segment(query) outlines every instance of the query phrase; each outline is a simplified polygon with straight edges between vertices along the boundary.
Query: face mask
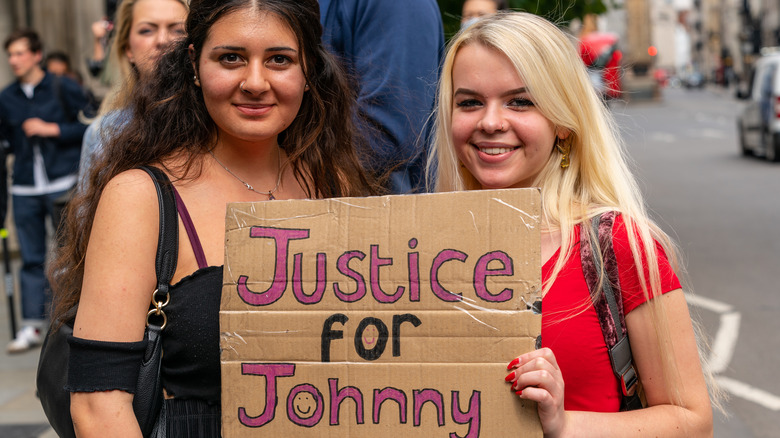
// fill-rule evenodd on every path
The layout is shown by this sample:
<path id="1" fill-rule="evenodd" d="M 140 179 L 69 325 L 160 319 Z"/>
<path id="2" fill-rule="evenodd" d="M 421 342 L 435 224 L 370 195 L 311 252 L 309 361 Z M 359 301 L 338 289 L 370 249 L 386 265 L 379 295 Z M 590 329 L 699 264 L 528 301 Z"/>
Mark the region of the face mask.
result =
<path id="1" fill-rule="evenodd" d="M 464 29 L 477 22 L 480 18 L 481 17 L 473 17 L 471 18 L 470 18 L 464 22 L 461 23 L 461 29 Z"/>

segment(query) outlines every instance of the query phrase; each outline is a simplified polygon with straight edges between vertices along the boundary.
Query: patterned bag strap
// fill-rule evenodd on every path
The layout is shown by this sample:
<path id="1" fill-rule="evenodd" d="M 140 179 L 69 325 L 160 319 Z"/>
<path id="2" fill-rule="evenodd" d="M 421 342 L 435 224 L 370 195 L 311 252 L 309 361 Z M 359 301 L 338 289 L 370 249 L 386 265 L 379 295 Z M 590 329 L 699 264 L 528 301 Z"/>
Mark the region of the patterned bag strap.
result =
<path id="1" fill-rule="evenodd" d="M 622 395 L 621 410 L 631 410 L 643 408 L 638 392 L 639 379 L 633 364 L 632 354 L 626 327 L 617 264 L 612 241 L 612 230 L 616 213 L 612 211 L 595 217 L 591 221 L 592 233 L 588 233 L 584 222 L 581 226 L 580 241 L 580 251 L 584 275 L 598 316 L 614 373 L 619 381 Z M 600 256 L 592 249 L 596 247 L 600 248 Z M 604 281 L 600 281 L 602 271 Z"/>

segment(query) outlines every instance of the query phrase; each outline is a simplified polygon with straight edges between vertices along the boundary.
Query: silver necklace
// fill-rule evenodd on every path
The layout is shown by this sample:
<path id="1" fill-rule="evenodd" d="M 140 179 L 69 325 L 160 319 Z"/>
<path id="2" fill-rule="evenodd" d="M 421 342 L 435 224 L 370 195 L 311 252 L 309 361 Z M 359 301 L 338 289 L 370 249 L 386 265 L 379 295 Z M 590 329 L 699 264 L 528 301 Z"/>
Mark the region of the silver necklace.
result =
<path id="1" fill-rule="evenodd" d="M 274 200 L 276 199 L 273 194 L 278 190 L 282 178 L 281 165 L 281 150 L 277 154 L 279 167 L 277 181 L 275 186 L 272 190 L 265 192 L 256 190 L 254 187 L 245 181 L 233 172 L 214 155 L 213 151 L 209 150 L 209 152 L 216 162 L 223 168 L 231 175 L 239 181 L 249 190 L 256 193 L 261 195 L 268 196 L 268 200 Z"/>

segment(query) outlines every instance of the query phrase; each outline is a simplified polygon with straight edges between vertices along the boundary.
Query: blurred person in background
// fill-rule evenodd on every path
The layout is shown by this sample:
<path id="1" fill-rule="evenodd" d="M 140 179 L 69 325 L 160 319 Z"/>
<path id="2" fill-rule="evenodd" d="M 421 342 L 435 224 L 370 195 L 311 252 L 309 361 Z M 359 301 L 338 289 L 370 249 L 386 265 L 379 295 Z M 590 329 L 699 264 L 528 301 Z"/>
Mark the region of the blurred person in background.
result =
<path id="1" fill-rule="evenodd" d="M 428 128 L 426 122 L 433 107 L 439 62 L 444 46 L 443 27 L 439 7 L 435 0 L 319 0 L 323 30 L 323 39 L 330 49 L 344 61 L 348 71 L 357 81 L 359 126 L 369 139 L 374 155 L 366 165 L 377 173 L 392 171 L 389 175 L 389 189 L 394 193 L 407 193 L 421 191 L 424 185 L 424 170 L 427 153 Z"/>
<path id="2" fill-rule="evenodd" d="M 43 46 L 37 33 L 30 29 L 19 29 L 8 36 L 3 44 L 16 80 L 0 93 L 0 137 L 6 138 L 14 158 L 11 190 L 14 221 L 22 260 L 20 278 L 22 309 L 22 326 L 6 349 L 10 352 L 21 352 L 38 345 L 42 340 L 41 331 L 45 326 L 49 286 L 44 270 L 48 249 L 46 220 L 50 219 L 55 230 L 59 229 L 61 209 L 58 201 L 65 198 L 76 182 L 81 145 L 86 125 L 79 121 L 79 113 L 87 108 L 88 100 L 81 87 L 67 77 L 61 77 L 48 73 L 42 68 Z"/>
<path id="3" fill-rule="evenodd" d="M 67 76 L 69 77 L 81 85 L 81 81 L 78 75 L 71 70 L 70 60 L 67 54 L 61 51 L 53 51 L 48 54 L 44 63 L 46 71 L 57 76 Z"/>
<path id="4" fill-rule="evenodd" d="M 465 0 L 462 7 L 461 22 L 461 28 L 467 27 L 483 16 L 494 14 L 502 10 L 508 10 L 508 0 Z"/>
<path id="5" fill-rule="evenodd" d="M 53 51 L 48 54 L 44 63 L 46 72 L 59 76 L 65 76 L 71 79 L 77 83 L 83 88 L 89 103 L 83 114 L 84 119 L 89 119 L 95 117 L 99 104 L 98 100 L 90 90 L 84 87 L 83 78 L 79 72 L 71 69 L 70 59 L 68 55 L 61 51 Z"/>
<path id="6" fill-rule="evenodd" d="M 111 75 L 114 82 L 110 91 L 103 101 L 98 112 L 98 117 L 89 127 L 84 137 L 81 160 L 79 168 L 79 188 L 83 189 L 92 164 L 101 152 L 107 136 L 111 135 L 112 131 L 126 123 L 129 112 L 125 110 L 134 92 L 136 84 L 140 78 L 150 74 L 155 67 L 156 62 L 172 41 L 185 36 L 185 21 L 189 3 L 185 0 L 123 0 L 118 7 L 115 23 L 116 27 L 107 68 L 115 70 Z"/>
<path id="7" fill-rule="evenodd" d="M 93 22 L 91 26 L 91 30 L 93 37 L 93 51 L 91 57 L 87 59 L 87 65 L 90 75 L 94 77 L 100 77 L 107 82 L 110 78 L 101 75 L 104 69 L 106 58 L 109 48 L 109 44 L 113 33 L 114 25 L 113 19 L 116 13 L 118 3 L 122 0 L 105 0 L 105 9 L 106 15 L 100 20 Z"/>

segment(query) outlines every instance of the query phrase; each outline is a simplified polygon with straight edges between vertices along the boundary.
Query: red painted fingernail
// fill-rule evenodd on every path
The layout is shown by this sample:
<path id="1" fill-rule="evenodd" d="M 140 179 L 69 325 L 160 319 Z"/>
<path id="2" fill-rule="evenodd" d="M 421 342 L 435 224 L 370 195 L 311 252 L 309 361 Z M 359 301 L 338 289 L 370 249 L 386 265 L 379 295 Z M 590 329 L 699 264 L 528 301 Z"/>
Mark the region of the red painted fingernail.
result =
<path id="1" fill-rule="evenodd" d="M 522 394 L 522 390 L 519 390 L 514 393 L 518 396 L 521 396 Z"/>
<path id="2" fill-rule="evenodd" d="M 519 358 L 516 358 L 512 360 L 507 367 L 507 371 L 508 370 L 519 364 Z"/>
<path id="3" fill-rule="evenodd" d="M 505 377 L 505 381 L 508 382 L 514 379 L 515 377 L 515 373 L 514 371 Z"/>

